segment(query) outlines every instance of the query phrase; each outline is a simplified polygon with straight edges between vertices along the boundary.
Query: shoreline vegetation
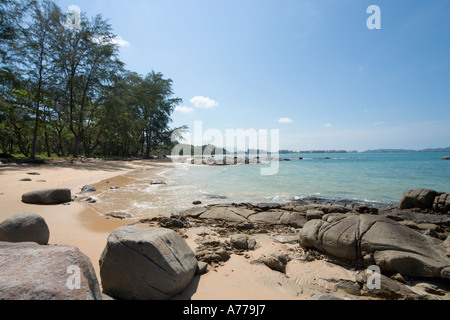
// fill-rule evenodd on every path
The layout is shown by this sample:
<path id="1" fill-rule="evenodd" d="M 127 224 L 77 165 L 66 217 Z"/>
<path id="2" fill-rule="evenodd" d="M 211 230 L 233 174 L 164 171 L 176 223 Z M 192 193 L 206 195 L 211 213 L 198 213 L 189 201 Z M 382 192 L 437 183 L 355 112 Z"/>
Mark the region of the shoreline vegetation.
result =
<path id="1" fill-rule="evenodd" d="M 170 299 L 215 300 L 333 300 L 337 299 L 366 300 L 380 299 L 450 300 L 449 273 L 450 195 L 429 190 L 410 191 L 396 204 L 365 203 L 354 201 L 307 198 L 287 203 L 248 203 L 195 205 L 167 216 L 143 218 L 134 218 L 110 215 L 95 210 L 96 203 L 88 203 L 80 198 L 95 195 L 94 189 L 82 188 L 90 183 L 95 188 L 114 186 L 118 188 L 131 181 L 125 178 L 127 173 L 146 168 L 156 177 L 158 173 L 174 165 L 169 159 L 125 161 L 110 161 L 88 159 L 60 164 L 1 166 L 0 211 L 0 230 L 8 230 L 6 220 L 19 219 L 18 213 L 31 212 L 43 218 L 48 226 L 50 237 L 47 245 L 16 244 L 0 242 L 0 254 L 7 263 L 0 263 L 2 274 L 29 281 L 28 269 L 17 263 L 38 263 L 50 269 L 63 263 L 59 258 L 63 252 L 82 252 L 77 260 L 64 263 L 88 265 L 82 271 L 92 283 L 82 284 L 82 288 L 92 288 L 88 297 L 98 299 L 146 299 L 150 297 L 141 292 L 127 296 L 127 283 L 135 285 L 137 280 L 130 276 L 125 283 L 117 284 L 111 276 L 115 271 L 134 275 L 134 268 L 144 268 L 141 258 L 134 256 L 132 262 L 113 267 L 107 262 L 116 259 L 128 262 L 127 256 L 116 256 L 112 239 L 118 236 L 130 249 L 142 242 L 144 259 L 162 259 L 170 262 L 172 258 L 154 256 L 152 240 L 168 237 L 183 248 L 177 257 L 187 269 L 178 275 L 183 286 L 163 296 Z M 50 189 L 67 188 L 72 191 L 72 202 L 55 205 L 34 205 L 21 202 L 22 195 L 41 189 L 38 179 L 47 181 L 41 185 Z M 0 295 L 7 299 L 48 299 L 38 285 L 32 290 L 15 286 L 12 278 Z M 381 290 L 371 290 L 367 287 L 369 275 L 366 268 L 373 264 L 381 267 Z M 67 292 L 65 286 L 54 286 L 53 298 L 72 299 L 77 290 Z M 41 259 L 27 260 L 32 251 L 42 253 Z M 13 252 L 20 252 L 24 255 L 15 262 Z M 31 178 L 31 182 L 20 182 L 25 175 Z M 63 272 L 60 276 L 65 282 L 69 274 Z M 42 220 L 35 217 L 37 225 L 41 228 Z M 87 263 L 81 254 L 86 255 L 92 266 Z M 160 235 L 156 230 L 170 230 Z M 146 281 L 155 281 L 150 274 Z M 164 273 L 158 279 L 166 279 Z"/>
<path id="2" fill-rule="evenodd" d="M 29 159 L 36 160 L 38 154 L 46 154 L 49 158 L 53 153 L 60 157 L 127 157 L 134 155 L 148 159 L 153 154 L 168 153 L 173 148 L 172 133 L 187 127 L 170 128 L 171 117 L 175 109 L 183 101 L 173 93 L 173 81 L 164 77 L 162 73 L 150 70 L 145 76 L 128 70 L 119 58 L 119 48 L 112 26 L 100 15 L 90 17 L 81 12 L 76 28 L 67 23 L 72 16 L 51 0 L 27 0 L 13 1 L 0 1 L 0 12 L 2 20 L 0 31 L 0 151 L 6 158 L 12 154 L 20 154 Z"/>
<path id="3" fill-rule="evenodd" d="M 130 71 L 119 58 L 120 48 L 112 26 L 100 15 L 89 17 L 83 12 L 72 26 L 71 15 L 51 0 L 6 0 L 0 2 L 0 201 L 0 300 L 167 300 L 397 300 L 450 300 L 450 194 L 424 189 L 406 191 L 398 205 L 364 202 L 342 199 L 305 198 L 285 203 L 219 203 L 204 205 L 198 200 L 182 210 L 146 217 L 135 217 L 118 212 L 102 211 L 95 198 L 96 193 L 114 189 L 109 197 L 117 197 L 122 187 L 134 181 L 128 175 L 142 169 L 155 179 L 149 185 L 166 183 L 156 180 L 161 172 L 176 165 L 167 155 L 178 145 L 187 127 L 171 128 L 172 114 L 182 101 L 173 90 L 173 81 L 154 69 L 143 75 Z M 180 153 L 184 161 L 201 164 L 258 164 L 264 161 L 291 161 L 260 150 L 235 151 L 221 160 L 215 155 L 226 150 L 210 145 L 197 147 L 186 145 L 184 150 L 203 155 L 196 159 Z M 368 150 L 362 153 L 450 152 L 450 148 L 415 150 L 393 149 Z M 280 150 L 279 154 L 298 154 L 350 153 L 358 151 L 333 150 L 298 151 Z M 157 192 L 148 196 L 149 204 L 159 196 Z M 381 270 L 375 274 L 367 272 L 374 266 Z"/>

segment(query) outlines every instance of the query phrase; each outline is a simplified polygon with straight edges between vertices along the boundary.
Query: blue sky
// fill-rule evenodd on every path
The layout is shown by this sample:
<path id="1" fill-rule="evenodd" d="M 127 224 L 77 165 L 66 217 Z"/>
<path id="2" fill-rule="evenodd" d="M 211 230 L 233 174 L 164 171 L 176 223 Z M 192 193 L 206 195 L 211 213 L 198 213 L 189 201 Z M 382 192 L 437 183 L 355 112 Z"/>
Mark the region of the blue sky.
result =
<path id="1" fill-rule="evenodd" d="M 184 100 L 173 116 L 173 127 L 186 125 L 193 129 L 195 121 L 203 121 L 203 129 L 215 128 L 224 132 L 228 129 L 280 129 L 280 148 L 297 150 L 328 149 L 364 150 L 379 148 L 411 148 L 450 147 L 450 0 L 240 0 L 129 0 L 66 0 L 57 2 L 63 8 L 76 4 L 89 16 L 100 14 L 111 23 L 121 45 L 121 58 L 130 70 L 143 74 L 154 70 L 173 80 L 175 95 Z M 368 30 L 366 22 L 371 15 L 366 12 L 369 5 L 378 5 L 381 11 L 381 30 Z"/>

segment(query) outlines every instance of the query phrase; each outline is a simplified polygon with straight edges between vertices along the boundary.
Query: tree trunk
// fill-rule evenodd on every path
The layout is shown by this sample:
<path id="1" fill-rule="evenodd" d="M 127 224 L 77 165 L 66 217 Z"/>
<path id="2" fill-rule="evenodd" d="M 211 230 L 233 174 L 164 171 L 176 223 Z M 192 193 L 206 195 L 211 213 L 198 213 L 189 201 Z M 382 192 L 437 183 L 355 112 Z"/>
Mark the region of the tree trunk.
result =
<path id="1" fill-rule="evenodd" d="M 75 135 L 75 145 L 74 149 L 73 158 L 78 158 L 79 152 L 79 148 L 81 140 L 81 136 L 77 135 Z"/>
<path id="2" fill-rule="evenodd" d="M 151 145 L 151 134 L 150 130 L 147 131 L 146 140 L 146 150 L 145 157 L 146 159 L 150 159 Z"/>

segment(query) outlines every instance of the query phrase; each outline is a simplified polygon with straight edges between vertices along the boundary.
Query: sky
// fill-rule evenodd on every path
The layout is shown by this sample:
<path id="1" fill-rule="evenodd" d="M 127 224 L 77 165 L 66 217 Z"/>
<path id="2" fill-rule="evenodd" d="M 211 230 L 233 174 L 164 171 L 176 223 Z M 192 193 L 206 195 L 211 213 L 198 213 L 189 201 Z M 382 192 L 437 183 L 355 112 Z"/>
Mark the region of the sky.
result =
<path id="1" fill-rule="evenodd" d="M 203 130 L 212 129 L 225 135 L 228 130 L 279 130 L 279 149 L 302 150 L 325 150 L 336 149 L 364 151 L 369 149 L 390 148 L 417 149 L 450 147 L 450 0 L 213 0 L 56 0 L 63 9 L 75 4 L 90 17 L 100 14 L 111 23 L 120 49 L 120 57 L 129 70 L 145 75 L 153 70 L 162 74 L 173 81 L 174 96 L 183 100 L 173 114 L 172 128 L 187 125 L 192 135 L 196 121 L 201 121 Z M 372 5 L 378 6 L 379 11 L 367 10 Z"/>

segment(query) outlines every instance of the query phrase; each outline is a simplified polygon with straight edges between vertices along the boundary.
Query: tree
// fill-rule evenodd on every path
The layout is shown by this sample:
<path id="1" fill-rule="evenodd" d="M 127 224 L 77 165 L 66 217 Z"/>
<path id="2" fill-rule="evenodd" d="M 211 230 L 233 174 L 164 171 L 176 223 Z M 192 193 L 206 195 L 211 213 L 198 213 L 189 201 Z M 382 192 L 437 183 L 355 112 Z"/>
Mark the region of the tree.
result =
<path id="1" fill-rule="evenodd" d="M 174 94 L 172 90 L 172 79 L 164 79 L 162 74 L 152 71 L 143 79 L 140 100 L 140 115 L 144 122 L 143 135 L 143 144 L 145 147 L 145 158 L 149 158 L 152 147 L 154 147 L 160 143 L 170 142 L 170 138 L 171 132 L 169 128 L 169 123 L 172 121 L 170 117 L 173 112 L 175 107 L 183 101 L 179 98 L 169 98 Z"/>
<path id="2" fill-rule="evenodd" d="M 34 116 L 34 122 L 32 143 L 31 158 L 35 160 L 38 140 L 38 132 L 41 119 L 42 105 L 46 103 L 45 98 L 48 87 L 49 80 L 52 76 L 51 67 L 53 53 L 51 46 L 51 34 L 55 24 L 55 17 L 57 17 L 60 9 L 52 2 L 48 1 L 40 2 L 33 2 L 30 22 L 20 29 L 17 43 L 14 47 L 17 59 L 17 65 L 22 81 L 29 92 Z"/>
<path id="3" fill-rule="evenodd" d="M 69 128 L 75 139 L 73 157 L 79 157 L 81 143 L 90 131 L 96 131 L 96 146 L 102 133 L 99 127 L 98 116 L 102 108 L 103 98 L 100 94 L 103 87 L 107 86 L 116 75 L 122 71 L 123 63 L 117 58 L 119 46 L 113 43 L 114 36 L 111 31 L 111 26 L 99 15 L 89 20 L 83 16 L 81 23 L 81 30 L 67 28 L 61 22 L 54 42 L 56 54 L 55 65 L 59 75 L 59 87 L 62 91 L 60 103 L 65 106 L 68 115 Z M 65 21 L 65 16 L 61 16 L 61 21 Z"/>
<path id="4" fill-rule="evenodd" d="M 124 64 L 118 59 L 118 49 L 111 26 L 99 15 L 89 19 L 82 13 L 79 29 L 66 22 L 68 17 L 53 0 L 0 0 L 0 90 L 0 148 L 11 153 L 21 152 L 27 157 L 35 158 L 44 149 L 49 157 L 53 153 L 63 156 L 72 153 L 75 158 L 84 153 L 88 157 L 95 154 L 100 146 L 104 155 L 121 155 L 125 156 L 144 154 L 149 159 L 151 152 L 161 152 L 172 146 L 170 122 L 174 107 L 182 101 L 178 98 L 173 98 L 172 81 L 161 74 L 153 71 L 145 76 L 124 70 Z"/>

